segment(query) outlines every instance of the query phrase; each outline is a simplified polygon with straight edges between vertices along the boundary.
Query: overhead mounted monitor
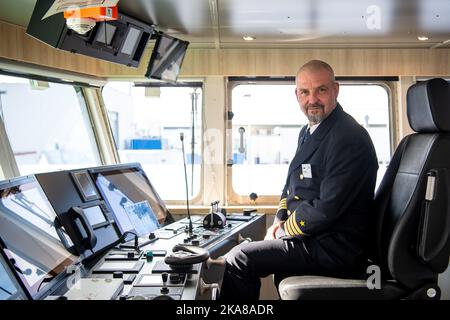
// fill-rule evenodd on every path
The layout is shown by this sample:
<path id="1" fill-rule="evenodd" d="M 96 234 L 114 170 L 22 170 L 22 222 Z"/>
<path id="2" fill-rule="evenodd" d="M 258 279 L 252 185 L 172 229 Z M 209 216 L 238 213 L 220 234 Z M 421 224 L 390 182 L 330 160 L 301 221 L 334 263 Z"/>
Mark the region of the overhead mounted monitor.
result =
<path id="1" fill-rule="evenodd" d="M 117 26 L 113 25 L 110 23 L 100 23 L 98 27 L 97 31 L 95 34 L 95 42 L 102 43 L 102 44 L 107 46 L 111 46 L 112 40 L 116 32 L 117 28 Z"/>
<path id="2" fill-rule="evenodd" d="M 55 0 L 38 0 L 36 4 L 26 31 L 27 34 L 55 48 L 112 62 L 132 67 L 138 67 L 147 43 L 153 32 L 153 26 L 150 24 L 119 12 L 117 20 L 97 22 L 94 28 L 85 34 L 80 34 L 68 28 L 62 12 L 51 16 L 42 20 L 43 16 L 53 4 Z"/>
<path id="3" fill-rule="evenodd" d="M 3 251 L 3 254 L 8 261 L 32 299 L 39 298 L 58 281 L 58 276 L 64 274 L 67 268 L 79 258 L 70 253 L 66 248 L 70 248 L 73 244 L 63 228 L 60 224 L 53 209 L 35 178 L 31 177 L 21 178 L 0 184 L 0 247 Z"/>
<path id="4" fill-rule="evenodd" d="M 151 56 L 146 75 L 144 75 L 148 78 L 156 79 L 171 82 L 176 82 L 180 71 L 189 42 L 178 39 L 167 35 L 163 33 L 158 33 L 154 48 Z"/>

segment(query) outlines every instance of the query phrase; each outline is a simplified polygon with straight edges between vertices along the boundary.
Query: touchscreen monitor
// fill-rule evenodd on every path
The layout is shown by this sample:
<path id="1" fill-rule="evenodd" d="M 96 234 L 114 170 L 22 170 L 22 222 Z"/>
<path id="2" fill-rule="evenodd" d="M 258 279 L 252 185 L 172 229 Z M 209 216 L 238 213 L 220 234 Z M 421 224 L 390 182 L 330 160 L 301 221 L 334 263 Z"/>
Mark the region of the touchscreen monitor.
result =
<path id="1" fill-rule="evenodd" d="M 138 165 L 132 164 L 118 167 L 104 167 L 92 172 L 95 182 L 99 190 L 114 216 L 115 220 L 118 225 L 121 232 L 132 231 L 136 233 L 140 236 L 145 236 L 157 229 L 163 224 L 174 221 L 172 217 L 145 174 Z"/>
<path id="2" fill-rule="evenodd" d="M 55 278 L 76 261 L 77 257 L 71 254 L 66 248 L 71 248 L 73 244 L 62 226 L 58 223 L 56 214 L 38 183 L 34 177 L 27 177 L 0 184 L 0 245 L 6 258 L 11 264 L 32 298 L 38 297 L 45 292 Z"/>

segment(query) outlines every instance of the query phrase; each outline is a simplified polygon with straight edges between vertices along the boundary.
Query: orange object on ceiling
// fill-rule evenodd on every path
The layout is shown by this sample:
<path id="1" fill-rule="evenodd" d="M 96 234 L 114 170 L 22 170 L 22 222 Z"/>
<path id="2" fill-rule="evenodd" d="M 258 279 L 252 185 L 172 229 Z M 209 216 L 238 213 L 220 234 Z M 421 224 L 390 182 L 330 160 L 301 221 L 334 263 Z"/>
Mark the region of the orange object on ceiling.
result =
<path id="1" fill-rule="evenodd" d="M 73 18 L 90 18 L 96 21 L 118 20 L 118 10 L 117 5 L 113 7 L 93 7 L 89 8 L 71 9 L 64 11 L 64 19 Z"/>

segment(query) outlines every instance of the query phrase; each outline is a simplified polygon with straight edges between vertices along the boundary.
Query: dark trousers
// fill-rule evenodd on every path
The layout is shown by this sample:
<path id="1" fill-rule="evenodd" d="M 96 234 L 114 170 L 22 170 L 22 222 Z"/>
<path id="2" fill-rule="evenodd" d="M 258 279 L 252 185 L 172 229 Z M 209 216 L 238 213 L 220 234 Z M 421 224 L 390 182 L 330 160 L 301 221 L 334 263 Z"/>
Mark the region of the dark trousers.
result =
<path id="1" fill-rule="evenodd" d="M 337 233 L 332 233 L 314 237 L 310 237 L 301 239 L 289 237 L 273 240 L 258 241 L 247 243 L 243 243 L 233 248 L 226 256 L 226 266 L 222 284 L 220 300 L 258 300 L 261 283 L 259 279 L 274 273 L 276 285 L 285 277 L 293 275 L 316 275 L 346 278 L 362 278 L 366 276 L 364 272 L 366 265 L 366 260 L 364 251 L 356 240 L 350 240 Z"/>
<path id="2" fill-rule="evenodd" d="M 227 254 L 226 259 L 227 262 L 220 295 L 220 300 L 258 300 L 261 283 L 260 278 L 273 274 L 278 275 L 283 274 L 287 275 L 292 274 L 317 274 L 321 268 L 313 259 L 300 239 L 278 239 L 274 240 L 258 241 L 248 243 L 244 243 L 235 247 Z"/>

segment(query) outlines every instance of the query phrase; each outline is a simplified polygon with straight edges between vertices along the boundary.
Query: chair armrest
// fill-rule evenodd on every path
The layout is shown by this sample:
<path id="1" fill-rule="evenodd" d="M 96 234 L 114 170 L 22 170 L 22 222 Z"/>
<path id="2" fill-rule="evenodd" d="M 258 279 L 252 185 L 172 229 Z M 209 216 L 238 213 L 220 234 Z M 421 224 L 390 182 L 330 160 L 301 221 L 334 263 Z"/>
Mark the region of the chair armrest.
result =
<path id="1" fill-rule="evenodd" d="M 281 300 L 352 300 L 395 299 L 400 298 L 406 293 L 394 282 L 390 282 L 382 281 L 381 285 L 381 289 L 369 289 L 365 280 L 355 279 L 347 279 L 318 276 L 294 276 L 283 279 L 280 283 L 278 289 Z"/>

